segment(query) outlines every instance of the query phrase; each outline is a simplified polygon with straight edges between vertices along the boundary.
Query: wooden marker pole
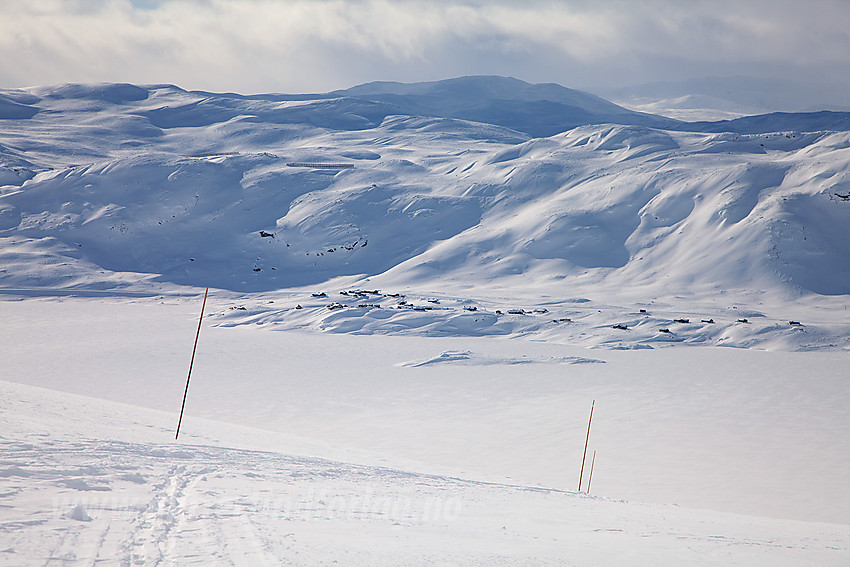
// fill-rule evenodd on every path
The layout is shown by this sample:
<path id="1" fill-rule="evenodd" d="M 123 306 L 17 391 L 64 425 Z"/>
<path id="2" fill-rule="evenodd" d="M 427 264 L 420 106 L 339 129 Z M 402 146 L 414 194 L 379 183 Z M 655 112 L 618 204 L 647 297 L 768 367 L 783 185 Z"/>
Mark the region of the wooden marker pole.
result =
<path id="1" fill-rule="evenodd" d="M 590 470 L 587 488 L 587 493 L 589 494 L 595 462 L 596 450 L 594 450 L 592 458 L 591 468 Z"/>
<path id="2" fill-rule="evenodd" d="M 581 492 L 581 487 L 583 475 L 583 471 L 585 464 L 587 448 L 589 440 L 589 436 L 591 425 L 593 411 L 595 404 L 595 400 L 593 400 L 587 429 L 586 441 L 584 449 L 578 488 L 578 491 Z"/>
<path id="3" fill-rule="evenodd" d="M 200 331 L 204 313 L 205 305 L 207 298 L 209 289 L 207 286 L 205 292 L 197 330 L 193 348 L 184 394 L 177 428 L 175 436 L 175 440 L 178 438 L 186 401 L 190 379 Z"/>

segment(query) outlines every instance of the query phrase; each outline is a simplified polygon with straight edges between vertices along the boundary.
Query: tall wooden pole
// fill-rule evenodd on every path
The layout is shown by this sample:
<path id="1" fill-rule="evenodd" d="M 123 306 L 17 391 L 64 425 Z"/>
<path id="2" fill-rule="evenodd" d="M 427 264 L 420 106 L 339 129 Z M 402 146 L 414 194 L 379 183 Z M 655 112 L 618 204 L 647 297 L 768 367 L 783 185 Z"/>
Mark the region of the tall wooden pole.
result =
<path id="1" fill-rule="evenodd" d="M 595 400 L 593 400 L 588 423 L 586 438 L 581 468 L 579 483 L 578 487 L 578 491 L 581 492 L 581 487 L 583 475 L 583 470 L 585 465 L 586 455 L 589 440 L 589 436 L 591 425 L 593 411 L 595 404 Z"/>
<path id="2" fill-rule="evenodd" d="M 591 468 L 590 470 L 587 488 L 586 492 L 589 494 L 592 480 L 592 476 L 594 468 L 595 462 L 596 450 L 594 450 L 592 458 Z"/>
<path id="3" fill-rule="evenodd" d="M 190 379 L 200 331 L 204 313 L 205 305 L 207 298 L 209 289 L 207 286 L 205 292 L 197 330 L 187 378 L 178 424 L 175 436 L 175 440 L 178 438 L 186 401 Z"/>

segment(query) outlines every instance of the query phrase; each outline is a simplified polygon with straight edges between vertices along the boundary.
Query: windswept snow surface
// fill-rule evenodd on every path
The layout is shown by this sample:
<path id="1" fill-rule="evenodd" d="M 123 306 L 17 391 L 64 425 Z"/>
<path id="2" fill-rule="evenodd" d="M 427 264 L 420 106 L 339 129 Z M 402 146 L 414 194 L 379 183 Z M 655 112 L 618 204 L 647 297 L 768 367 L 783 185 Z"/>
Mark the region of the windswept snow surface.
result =
<path id="1" fill-rule="evenodd" d="M 373 83 L 330 94 L 249 96 L 190 92 L 168 85 L 68 85 L 0 91 L 0 339 L 3 343 L 0 486 L 0 561 L 12 565 L 76 563 L 247 564 L 585 564 L 846 565 L 849 516 L 850 429 L 846 423 L 850 337 L 850 118 L 844 113 L 773 114 L 690 124 L 630 111 L 578 91 L 491 76 L 409 85 Z M 204 288 L 211 290 L 180 443 L 170 441 Z M 591 498 L 575 492 L 590 402 L 596 400 L 591 446 L 598 454 Z"/>
<path id="2" fill-rule="evenodd" d="M 848 454 L 846 357 L 836 353 L 776 353 L 731 349 L 670 349 L 638 352 L 592 351 L 523 340 L 422 338 L 274 333 L 261 328 L 204 327 L 179 442 L 172 441 L 198 301 L 66 298 L 3 301 L 2 343 L 8 350 L 0 384 L 0 444 L 0 564 L 221 564 L 476 565 L 847 565 L 850 536 L 847 512 Z M 590 497 L 575 492 L 590 400 L 597 399 L 590 446 L 597 453 Z M 435 365 L 405 366 L 452 347 L 467 353 Z M 486 361 L 478 366 L 454 366 L 450 360 Z M 510 364 L 520 357 L 532 364 Z"/>
<path id="3" fill-rule="evenodd" d="M 0 512 L 0 564 L 5 565 L 353 565 L 768 565 L 846 565 L 848 526 L 794 522 L 631 503 L 565 491 L 404 471 L 387 464 L 361 464 L 292 454 L 293 439 L 197 419 L 178 444 L 166 441 L 172 431 L 174 415 L 0 381 L 3 462 L 0 472 L 3 508 Z"/>
<path id="4" fill-rule="evenodd" d="M 846 417 L 847 355 L 840 352 L 770 352 L 740 349 L 682 348 L 631 351 L 591 350 L 523 339 L 365 336 L 270 331 L 262 326 L 203 327 L 179 443 L 173 439 L 200 298 L 60 298 L 3 300 L 0 337 L 6 353 L 0 374 L 3 457 L 0 469 L 0 560 L 12 565 L 101 560 L 108 564 L 153 563 L 319 564 L 333 560 L 354 565 L 396 564 L 621 565 L 843 565 L 848 561 L 850 438 Z M 590 498 L 576 494 L 590 401 L 596 399 L 589 449 L 597 451 Z M 213 311 L 233 305 L 231 298 L 214 294 L 207 305 Z"/>

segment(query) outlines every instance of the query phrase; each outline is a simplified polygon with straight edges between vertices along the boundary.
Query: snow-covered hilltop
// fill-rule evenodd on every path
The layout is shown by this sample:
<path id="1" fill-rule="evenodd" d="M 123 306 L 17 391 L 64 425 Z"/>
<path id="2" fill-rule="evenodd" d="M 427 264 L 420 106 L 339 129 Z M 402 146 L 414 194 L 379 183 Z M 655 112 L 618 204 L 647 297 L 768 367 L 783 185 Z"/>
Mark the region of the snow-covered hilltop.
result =
<path id="1" fill-rule="evenodd" d="M 713 123 L 688 123 L 630 111 L 591 95 L 554 85 L 536 85 L 499 77 L 471 77 L 428 83 L 372 83 L 328 94 L 251 96 L 188 92 L 173 86 L 74 85 L 1 91 L 0 104 L 0 286 L 13 289 L 163 290 L 163 285 L 206 286 L 242 293 L 300 288 L 330 292 L 363 289 L 395 293 L 441 294 L 461 306 L 478 302 L 479 320 L 455 321 L 464 312 L 432 313 L 431 333 L 500 334 L 531 331 L 589 344 L 687 342 L 817 348 L 847 344 L 847 326 L 829 314 L 850 291 L 850 120 L 847 113 L 774 114 Z M 361 315 L 376 308 L 399 307 L 395 301 L 370 301 L 353 324 L 327 323 L 329 300 L 298 313 L 290 309 L 310 299 L 302 293 L 263 317 L 266 322 L 384 333 L 409 327 L 385 312 L 369 321 Z M 575 307 L 591 300 L 622 308 L 590 324 L 592 340 L 584 327 L 545 327 L 561 320 L 584 320 Z M 501 320 L 491 312 L 512 308 L 546 308 L 546 322 Z M 802 315 L 785 306 L 791 300 L 824 309 L 824 319 L 789 328 Z M 636 332 L 611 338 L 605 333 L 616 323 Z M 675 314 L 700 324 L 671 329 Z M 636 306 L 657 311 L 665 305 L 657 319 L 641 317 Z M 766 324 L 741 330 L 738 318 Z M 751 317 L 731 310 L 744 305 Z"/>

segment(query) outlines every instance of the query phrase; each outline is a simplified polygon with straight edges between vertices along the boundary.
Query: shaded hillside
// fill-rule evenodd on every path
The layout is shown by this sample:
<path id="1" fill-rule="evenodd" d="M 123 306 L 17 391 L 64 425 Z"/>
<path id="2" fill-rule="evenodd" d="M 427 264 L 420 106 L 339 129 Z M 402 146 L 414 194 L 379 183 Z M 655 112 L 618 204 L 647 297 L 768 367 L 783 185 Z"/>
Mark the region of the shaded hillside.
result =
<path id="1" fill-rule="evenodd" d="M 0 228 L 3 287 L 126 286 L 143 280 L 253 292 L 317 284 L 340 277 L 437 290 L 447 285 L 513 294 L 614 289 L 625 298 L 681 294 L 703 296 L 731 290 L 773 294 L 850 294 L 850 257 L 844 244 L 850 239 L 850 133 L 823 129 L 845 123 L 837 113 L 781 114 L 711 124 L 712 129 L 777 130 L 759 134 L 681 132 L 633 125 L 587 124 L 550 137 L 535 138 L 501 125 L 514 119 L 498 105 L 507 100 L 545 122 L 537 103 L 565 104 L 593 116 L 641 117 L 594 97 L 553 85 L 533 85 L 503 78 L 469 78 L 412 85 L 378 83 L 352 88 L 345 97 L 326 94 L 310 100 L 191 93 L 172 86 L 70 85 L 5 92 L 4 101 L 35 111 L 0 121 Z M 457 118 L 398 114 L 411 104 L 447 115 L 484 114 L 489 123 Z M 293 163 L 344 163 L 349 169 L 294 167 Z M 705 123 L 687 129 L 709 129 Z"/>

